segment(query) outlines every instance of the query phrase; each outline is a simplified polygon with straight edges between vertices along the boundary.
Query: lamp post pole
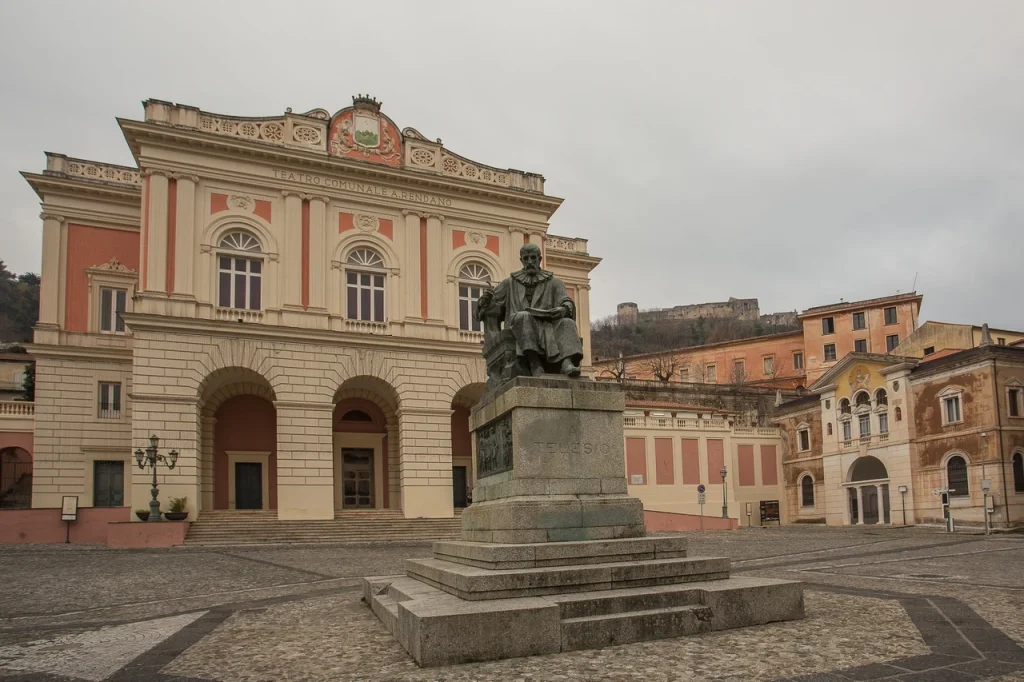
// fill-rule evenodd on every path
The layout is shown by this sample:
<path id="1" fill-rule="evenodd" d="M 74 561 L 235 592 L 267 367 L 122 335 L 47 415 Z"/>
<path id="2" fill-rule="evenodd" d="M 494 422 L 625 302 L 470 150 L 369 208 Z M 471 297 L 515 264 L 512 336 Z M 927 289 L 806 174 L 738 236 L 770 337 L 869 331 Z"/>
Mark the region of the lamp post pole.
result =
<path id="1" fill-rule="evenodd" d="M 727 470 L 724 464 L 720 472 L 722 480 L 723 490 L 723 496 L 722 517 L 723 519 L 728 518 L 727 503 L 726 482 Z"/>
<path id="2" fill-rule="evenodd" d="M 150 445 L 145 450 L 137 449 L 134 454 L 139 468 L 143 471 L 148 465 L 152 470 L 152 482 L 151 493 L 152 499 L 149 504 L 150 508 L 149 522 L 158 522 L 162 520 L 158 498 L 157 467 L 159 462 L 163 462 L 169 470 L 173 470 L 179 453 L 175 450 L 171 450 L 166 456 L 158 453 L 158 444 L 159 440 L 156 435 L 150 435 Z"/>

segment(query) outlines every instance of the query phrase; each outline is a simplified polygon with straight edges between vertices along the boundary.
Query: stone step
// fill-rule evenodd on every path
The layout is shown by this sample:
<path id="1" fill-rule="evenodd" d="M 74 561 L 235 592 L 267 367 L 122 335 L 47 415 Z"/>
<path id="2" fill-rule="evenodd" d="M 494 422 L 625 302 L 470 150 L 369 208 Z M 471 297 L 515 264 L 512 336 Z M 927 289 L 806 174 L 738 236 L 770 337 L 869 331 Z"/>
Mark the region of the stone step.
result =
<path id="1" fill-rule="evenodd" d="M 561 651 L 570 651 L 595 648 L 688 635 L 712 632 L 712 608 L 697 604 L 608 614 L 563 619 L 561 623 Z"/>
<path id="2" fill-rule="evenodd" d="M 698 605 L 702 604 L 702 592 L 687 585 L 652 588 L 637 588 L 569 595 L 552 598 L 560 605 L 560 611 L 562 619 L 574 619 L 633 612 L 647 611 L 677 607 Z"/>

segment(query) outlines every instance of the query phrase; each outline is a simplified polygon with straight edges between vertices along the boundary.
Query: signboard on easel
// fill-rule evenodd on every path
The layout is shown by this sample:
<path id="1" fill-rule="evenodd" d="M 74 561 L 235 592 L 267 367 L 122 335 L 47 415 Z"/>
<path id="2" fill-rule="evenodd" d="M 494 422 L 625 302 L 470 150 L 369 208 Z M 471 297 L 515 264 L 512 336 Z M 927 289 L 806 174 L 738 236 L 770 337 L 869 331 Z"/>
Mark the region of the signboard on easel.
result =
<path id="1" fill-rule="evenodd" d="M 66 544 L 69 543 L 70 533 L 70 522 L 77 521 L 78 503 L 78 496 L 62 496 L 61 520 L 66 522 Z"/>

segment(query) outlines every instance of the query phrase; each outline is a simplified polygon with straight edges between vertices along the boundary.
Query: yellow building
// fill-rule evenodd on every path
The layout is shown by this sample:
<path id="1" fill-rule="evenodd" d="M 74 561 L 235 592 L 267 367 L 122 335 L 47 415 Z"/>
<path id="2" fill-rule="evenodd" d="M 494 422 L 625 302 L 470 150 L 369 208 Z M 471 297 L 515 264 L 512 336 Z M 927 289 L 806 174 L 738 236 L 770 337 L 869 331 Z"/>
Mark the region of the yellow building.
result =
<path id="1" fill-rule="evenodd" d="M 345 509 L 401 509 L 405 517 L 451 517 L 473 484 L 467 410 L 485 387 L 480 328 L 471 311 L 484 286 L 518 269 L 518 250 L 527 242 L 541 245 L 546 266 L 564 280 L 577 305 L 589 373 L 589 273 L 600 261 L 587 253 L 586 240 L 548 235 L 549 219 L 563 200 L 545 194 L 541 175 L 487 166 L 457 155 L 411 128 L 399 129 L 371 98 L 361 96 L 333 115 L 322 109 L 253 119 L 218 115 L 170 102 L 146 100 L 144 120 L 117 119 L 138 167 L 124 167 L 49 154 L 44 172 L 23 174 L 41 200 L 43 262 L 40 315 L 32 351 L 37 360 L 32 507 L 58 508 L 64 495 L 77 495 L 82 507 L 111 507 L 107 520 L 127 520 L 130 508 L 147 505 L 150 473 L 137 468 L 132 453 L 156 434 L 161 452 L 178 451 L 175 469 L 160 468 L 161 500 L 186 495 L 192 520 L 212 509 L 274 509 L 280 519 L 328 519 Z"/>

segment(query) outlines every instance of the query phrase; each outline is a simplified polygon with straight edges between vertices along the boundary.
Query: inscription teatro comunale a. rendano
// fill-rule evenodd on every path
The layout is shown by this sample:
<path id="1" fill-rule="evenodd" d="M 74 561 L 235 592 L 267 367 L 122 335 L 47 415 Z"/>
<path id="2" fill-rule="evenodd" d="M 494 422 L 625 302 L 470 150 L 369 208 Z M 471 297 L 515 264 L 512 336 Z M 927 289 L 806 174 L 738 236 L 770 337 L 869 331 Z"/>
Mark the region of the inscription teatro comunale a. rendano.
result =
<path id="1" fill-rule="evenodd" d="M 315 174 L 274 169 L 273 177 L 278 180 L 297 182 L 327 189 L 334 189 L 378 197 L 412 202 L 441 207 L 452 207 L 452 199 L 425 193 L 393 189 L 377 185 Z"/>

